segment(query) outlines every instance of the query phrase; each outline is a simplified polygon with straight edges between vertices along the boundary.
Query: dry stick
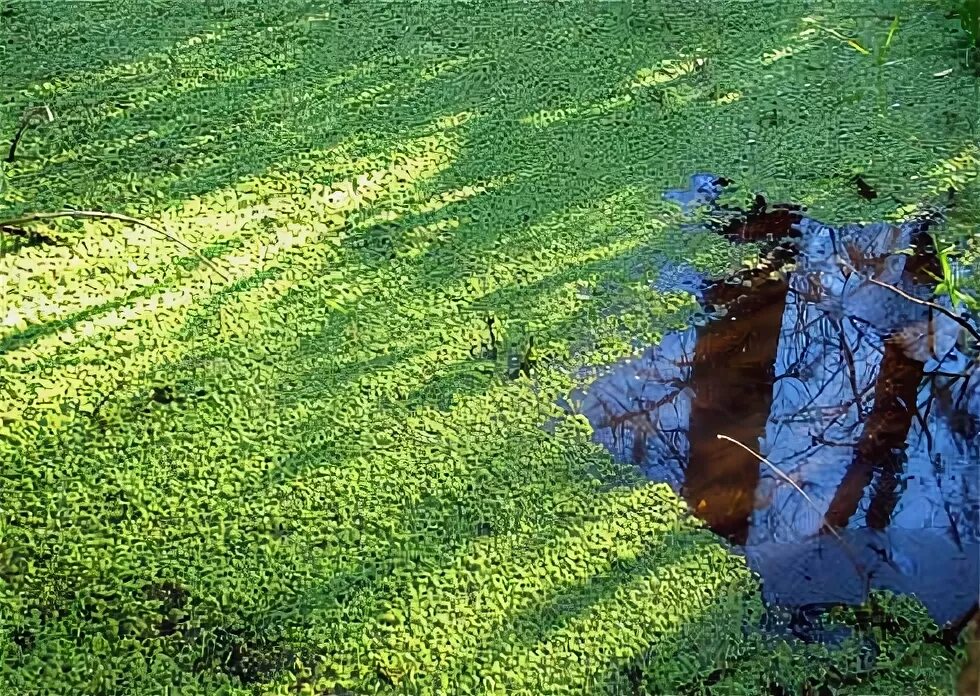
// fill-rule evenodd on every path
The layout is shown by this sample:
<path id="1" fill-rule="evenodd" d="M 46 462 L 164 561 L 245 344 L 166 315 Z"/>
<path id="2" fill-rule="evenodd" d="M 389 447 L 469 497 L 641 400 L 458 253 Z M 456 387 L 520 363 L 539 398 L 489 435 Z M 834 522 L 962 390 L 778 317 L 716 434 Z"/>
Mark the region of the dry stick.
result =
<path id="1" fill-rule="evenodd" d="M 766 458 L 751 449 L 742 443 L 728 436 L 718 433 L 717 438 L 731 442 L 735 444 L 751 454 L 757 459 L 768 466 L 780 477 L 796 489 L 813 508 L 819 514 L 819 509 L 814 502 L 799 485 Z M 822 523 L 833 535 L 843 542 L 843 540 L 832 526 L 824 519 Z"/>
<path id="2" fill-rule="evenodd" d="M 716 438 L 728 441 L 738 446 L 769 467 L 781 478 L 791 485 L 808 503 L 821 517 L 821 525 L 825 528 L 839 541 L 860 575 L 864 578 L 866 592 L 870 581 L 863 566 L 853 552 L 849 545 L 829 523 L 814 502 L 799 485 L 766 458 L 737 440 L 722 434 L 717 434 Z"/>
<path id="3" fill-rule="evenodd" d="M 18 218 L 6 220 L 0 220 L 0 226 L 9 227 L 42 220 L 68 217 L 73 218 L 108 219 L 120 221 L 145 227 L 155 233 L 163 236 L 188 250 L 216 272 L 225 280 L 231 280 L 211 261 L 178 236 L 165 230 L 153 226 L 137 218 L 125 215 L 98 211 L 62 211 L 47 213 L 34 213 Z"/>

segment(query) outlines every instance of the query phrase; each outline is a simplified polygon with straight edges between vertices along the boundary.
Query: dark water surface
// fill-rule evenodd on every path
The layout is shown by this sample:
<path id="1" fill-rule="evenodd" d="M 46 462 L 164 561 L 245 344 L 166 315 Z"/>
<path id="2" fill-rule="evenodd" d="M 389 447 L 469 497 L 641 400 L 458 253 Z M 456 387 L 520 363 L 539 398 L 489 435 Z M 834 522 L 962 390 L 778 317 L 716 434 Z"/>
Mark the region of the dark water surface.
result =
<path id="1" fill-rule="evenodd" d="M 618 457 L 641 467 L 652 479 L 669 482 L 711 528 L 742 548 L 751 567 L 761 575 L 766 602 L 783 607 L 862 603 L 871 587 L 917 595 L 940 625 L 961 620 L 977 602 L 980 569 L 980 373 L 967 353 L 963 329 L 953 318 L 866 279 L 872 277 L 918 299 L 929 300 L 959 314 L 946 298 L 932 297 L 938 266 L 928 230 L 934 218 L 833 228 L 807 217 L 798 206 L 769 206 L 759 197 L 750 212 L 719 208 L 715 200 L 728 182 L 707 173 L 693 176 L 690 188 L 664 194 L 687 210 L 714 206 L 713 229 L 735 240 L 765 242 L 764 264 L 722 281 L 705 280 L 688 267 L 664 274 L 658 285 L 692 290 L 713 318 L 703 325 L 670 334 L 637 359 L 621 362 L 573 397 L 573 410 L 585 415 L 595 428 L 595 438 Z M 717 436 L 729 436 L 765 458 L 765 464 L 753 453 Z"/>

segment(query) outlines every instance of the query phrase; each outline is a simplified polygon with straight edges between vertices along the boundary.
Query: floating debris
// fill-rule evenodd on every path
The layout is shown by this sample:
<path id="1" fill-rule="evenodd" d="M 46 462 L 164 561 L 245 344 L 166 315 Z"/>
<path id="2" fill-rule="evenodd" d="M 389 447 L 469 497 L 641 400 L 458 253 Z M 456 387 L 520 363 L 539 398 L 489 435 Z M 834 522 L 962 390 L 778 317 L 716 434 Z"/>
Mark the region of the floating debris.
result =
<path id="1" fill-rule="evenodd" d="M 876 199 L 878 194 L 860 175 L 856 175 L 853 180 L 858 190 L 859 195 L 866 200 L 870 201 Z"/>

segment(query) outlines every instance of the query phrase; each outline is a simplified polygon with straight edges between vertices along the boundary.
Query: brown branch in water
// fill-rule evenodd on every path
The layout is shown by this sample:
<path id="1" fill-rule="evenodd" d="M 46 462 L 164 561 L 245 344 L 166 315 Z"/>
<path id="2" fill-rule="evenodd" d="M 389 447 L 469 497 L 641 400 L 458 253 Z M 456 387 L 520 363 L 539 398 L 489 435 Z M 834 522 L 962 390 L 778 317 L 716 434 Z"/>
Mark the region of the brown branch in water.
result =
<path id="1" fill-rule="evenodd" d="M 891 290 L 905 299 L 919 305 L 927 307 L 943 314 L 954 321 L 970 334 L 976 341 L 980 342 L 980 332 L 967 321 L 960 316 L 936 303 L 916 298 L 893 285 L 870 277 L 866 279 L 872 283 Z"/>
<path id="2" fill-rule="evenodd" d="M 190 252 L 220 275 L 225 280 L 230 280 L 212 261 L 196 250 L 188 243 L 175 234 L 154 226 L 140 219 L 126 215 L 99 211 L 79 211 L 72 210 L 66 211 L 43 213 L 34 213 L 17 218 L 4 220 L 0 220 L 0 227 L 7 228 L 38 221 L 68 217 L 70 218 L 105 219 L 120 221 L 141 226 L 176 243 Z"/>

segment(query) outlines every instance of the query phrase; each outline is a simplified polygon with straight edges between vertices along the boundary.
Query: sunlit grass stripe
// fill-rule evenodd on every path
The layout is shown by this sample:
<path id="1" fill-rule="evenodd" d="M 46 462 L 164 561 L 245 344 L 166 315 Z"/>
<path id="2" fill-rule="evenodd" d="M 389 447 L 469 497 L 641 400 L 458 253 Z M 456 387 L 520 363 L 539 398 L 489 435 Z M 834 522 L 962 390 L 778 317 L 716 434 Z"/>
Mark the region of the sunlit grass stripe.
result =
<path id="1" fill-rule="evenodd" d="M 647 548 L 664 543 L 669 533 L 677 530 L 677 520 L 664 515 L 665 505 L 678 504 L 668 491 L 658 484 L 597 497 L 592 520 L 543 548 L 504 550 L 491 539 L 478 545 L 449 572 L 420 575 L 408 595 L 396 599 L 376 630 L 380 632 L 386 623 L 392 627 L 380 633 L 373 654 L 393 680 L 413 679 L 423 664 L 439 665 L 439 669 L 452 671 L 459 663 L 472 657 L 474 638 L 500 626 L 509 614 L 530 607 L 543 596 L 568 582 L 581 581 L 607 569 L 616 558 L 644 553 Z"/>
<path id="2" fill-rule="evenodd" d="M 628 667 L 633 660 L 646 652 L 672 643 L 683 626 L 696 623 L 707 610 L 733 593 L 731 589 L 748 576 L 748 571 L 738 559 L 729 555 L 721 545 L 706 536 L 682 535 L 672 539 L 665 550 L 626 568 L 596 600 L 569 614 L 563 614 L 557 627 L 529 645 L 520 634 L 500 634 L 481 653 L 477 660 L 479 674 L 486 693 L 531 694 L 566 694 L 568 687 L 584 693 L 602 689 L 614 669 Z M 746 600 L 736 591 L 736 600 Z"/>
<path id="3" fill-rule="evenodd" d="M 396 177 L 393 165 L 386 169 L 373 170 L 358 177 L 356 182 L 335 181 L 331 187 L 310 183 L 285 194 L 273 188 L 262 195 L 245 191 L 237 193 L 238 188 L 262 191 L 274 178 L 257 178 L 200 199 L 187 202 L 184 210 L 163 213 L 160 223 L 168 227 L 207 229 L 218 231 L 218 240 L 239 238 L 244 245 L 251 239 L 268 239 L 271 227 L 282 224 L 285 228 L 274 232 L 273 243 L 259 243 L 255 249 L 230 257 L 239 266 L 257 262 L 280 249 L 298 245 L 297 231 L 322 229 L 325 224 L 339 227 L 350 212 L 381 197 L 401 192 L 407 181 Z M 86 309 L 93 303 L 107 299 L 104 292 L 97 297 L 78 292 L 77 305 L 65 302 L 72 296 L 67 288 L 54 285 L 78 286 L 90 267 L 69 254 L 51 257 L 41 269 L 16 257 L 8 257 L 5 280 L 33 298 L 46 291 L 57 297 L 66 312 Z M 132 276 L 129 264 L 136 262 L 147 271 L 154 271 L 153 259 L 134 254 L 135 250 L 152 248 L 155 240 L 144 231 L 129 228 L 114 233 L 98 223 L 89 223 L 94 234 L 82 238 L 78 248 L 92 257 L 89 262 L 121 277 Z M 408 142 L 392 159 L 407 158 L 397 169 L 397 176 L 424 175 L 424 164 L 430 160 L 425 154 L 435 143 L 431 137 Z M 189 292 L 203 280 L 190 273 L 181 282 Z M 324 152 L 327 163 L 321 165 L 322 176 L 330 176 L 330 161 L 343 154 Z M 52 317 L 49 299 L 45 318 L 59 318 L 57 314 Z M 1 307 L 17 307 L 9 297 Z M 129 289 L 124 281 L 117 292 L 124 293 Z M 312 249 L 300 248 L 299 253 L 311 255 Z M 250 225 L 257 228 L 240 235 Z M 78 302 L 86 297 L 89 305 Z M 38 259 L 46 258 L 37 252 Z"/>
<path id="4" fill-rule="evenodd" d="M 294 18 L 276 25 L 257 27 L 215 18 L 207 30 L 177 41 L 168 49 L 147 54 L 138 60 L 114 63 L 104 68 L 93 70 L 74 70 L 66 77 L 53 77 L 25 89 L 26 95 L 34 98 L 80 96 L 87 92 L 102 93 L 106 87 L 136 77 L 145 76 L 162 79 L 163 83 L 172 83 L 172 72 L 176 64 L 183 68 L 182 77 L 189 77 L 191 73 L 208 74 L 217 66 L 226 65 L 229 52 L 244 48 L 260 56 L 268 53 L 264 40 L 276 38 L 282 33 L 295 29 L 300 23 L 307 22 L 306 18 Z M 183 91 L 162 90 L 153 93 L 154 101 L 175 96 Z M 203 81 L 192 86 L 198 86 L 208 83 Z M 141 84 L 142 89 L 153 85 Z"/>
<path id="5" fill-rule="evenodd" d="M 84 320 L 77 332 L 88 336 L 89 343 L 95 340 L 94 333 L 112 334 L 117 351 L 130 352 L 134 344 L 145 345 L 155 337 L 158 345 L 168 345 L 170 359 L 178 359 L 188 348 L 165 337 L 183 324 L 184 310 L 195 302 L 193 285 L 185 284 L 179 293 L 164 294 L 163 302 L 170 305 L 169 322 L 165 313 L 154 308 L 155 298 L 138 301 L 136 306 L 144 310 L 123 308 L 124 316 L 114 309 L 98 321 Z M 260 338 L 263 325 L 271 337 L 278 327 L 268 324 L 273 317 L 257 314 L 264 303 L 278 296 L 298 278 L 303 278 L 305 274 L 297 269 L 298 262 L 318 267 L 324 263 L 324 249 L 315 244 L 298 245 L 305 239 L 291 237 L 284 240 L 295 249 L 284 261 L 293 272 L 284 273 L 276 282 L 263 284 L 235 297 L 236 311 L 226 304 L 219 317 L 221 335 L 230 338 L 248 335 L 254 340 Z M 78 333 L 61 331 L 59 335 L 43 337 L 19 350 L 26 351 L 25 358 L 32 362 L 50 361 L 53 353 L 62 353 L 65 340 L 71 341 Z M 0 400 L 0 412 L 8 418 L 17 418 L 17 414 L 30 400 L 28 396 L 31 384 L 23 379 L 10 385 L 14 391 L 9 400 Z M 51 378 L 49 387 L 38 384 L 42 392 L 34 397 L 43 412 L 43 402 L 50 398 L 49 407 L 57 406 L 57 395 L 66 389 L 63 381 Z M 128 364 L 130 371 L 143 369 L 159 361 L 162 353 L 134 352 Z M 64 375 L 77 374 L 82 383 L 90 384 L 101 369 L 83 365 L 84 378 L 75 366 L 66 365 Z M 339 206 L 323 200 L 316 205 L 323 211 L 334 209 L 342 217 L 343 206 L 357 205 L 358 199 L 346 193 Z M 425 160 L 406 159 L 396 166 L 404 173 L 412 172 L 425 176 Z M 332 227 L 315 222 L 314 217 L 310 228 L 292 221 L 296 234 L 307 232 L 329 233 Z M 249 267 L 261 266 L 261 250 L 255 254 L 242 256 L 239 264 Z M 357 278 L 350 278 L 340 297 L 356 292 Z M 9 359 L 23 364 L 15 350 Z M 49 410 L 52 425 L 60 418 Z M 112 351 L 106 348 L 100 351 L 105 359 Z M 320 284 L 329 288 L 331 283 L 320 278 Z M 69 386 L 73 377 L 67 376 Z M 316 206 L 311 212 L 316 215 Z"/>

